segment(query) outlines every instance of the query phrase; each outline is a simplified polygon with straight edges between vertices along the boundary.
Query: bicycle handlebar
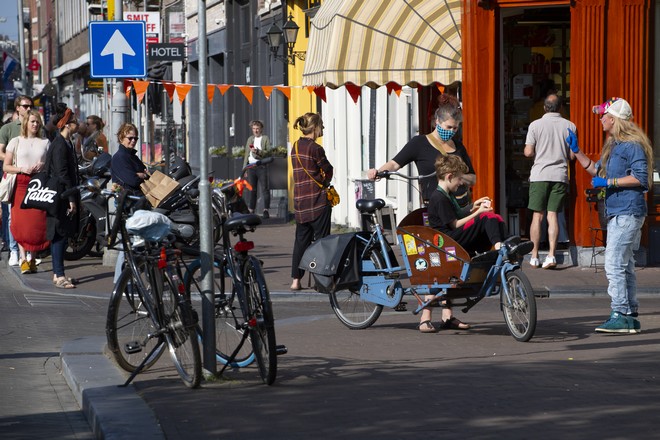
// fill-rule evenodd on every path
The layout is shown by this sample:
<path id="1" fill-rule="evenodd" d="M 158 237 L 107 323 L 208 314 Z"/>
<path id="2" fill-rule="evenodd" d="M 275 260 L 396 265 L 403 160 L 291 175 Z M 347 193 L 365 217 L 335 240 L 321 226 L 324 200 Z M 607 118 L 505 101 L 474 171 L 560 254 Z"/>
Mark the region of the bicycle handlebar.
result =
<path id="1" fill-rule="evenodd" d="M 420 180 L 431 177 L 435 177 L 435 173 L 432 173 L 425 175 L 412 176 L 403 174 L 397 171 L 390 171 L 387 170 L 383 171 L 378 171 L 376 175 L 376 179 L 382 178 L 389 179 L 393 177 L 397 177 L 402 178 L 408 180 Z"/>

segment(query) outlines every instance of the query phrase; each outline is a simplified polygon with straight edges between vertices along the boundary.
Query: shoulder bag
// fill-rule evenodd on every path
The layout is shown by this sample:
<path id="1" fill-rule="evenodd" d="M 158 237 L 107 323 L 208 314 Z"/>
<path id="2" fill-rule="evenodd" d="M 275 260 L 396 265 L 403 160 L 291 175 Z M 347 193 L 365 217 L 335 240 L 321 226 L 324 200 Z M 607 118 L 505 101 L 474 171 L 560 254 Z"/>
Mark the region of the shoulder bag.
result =
<path id="1" fill-rule="evenodd" d="M 60 177 L 50 174 L 50 155 L 47 159 L 47 165 L 44 170 L 32 176 L 28 184 L 24 198 L 21 204 L 21 209 L 36 209 L 46 211 L 49 216 L 56 217 L 61 200 L 60 199 L 61 190 L 60 181 Z"/>
<path id="2" fill-rule="evenodd" d="M 309 177 L 321 188 L 325 188 L 327 197 L 330 204 L 333 207 L 340 203 L 340 197 L 334 186 L 330 185 L 326 187 L 326 186 L 320 183 L 315 179 L 311 175 L 306 169 L 302 163 L 299 156 L 298 147 L 298 141 L 296 141 L 295 144 L 296 155 L 299 162 L 302 168 Z"/>
<path id="3" fill-rule="evenodd" d="M 4 173 L 2 178 L 0 181 L 0 202 L 5 203 L 12 203 L 15 190 L 17 174 L 13 173 Z M 12 165 L 16 167 L 16 160 L 20 141 L 17 141 L 16 150 L 13 156 Z"/>

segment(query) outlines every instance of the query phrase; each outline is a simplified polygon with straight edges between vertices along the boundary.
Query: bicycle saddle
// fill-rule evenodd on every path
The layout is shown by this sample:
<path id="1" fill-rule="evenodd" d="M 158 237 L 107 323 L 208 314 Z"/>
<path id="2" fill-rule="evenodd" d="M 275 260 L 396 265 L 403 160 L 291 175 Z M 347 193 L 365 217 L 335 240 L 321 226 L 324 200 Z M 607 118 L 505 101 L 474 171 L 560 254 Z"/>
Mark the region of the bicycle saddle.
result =
<path id="1" fill-rule="evenodd" d="M 236 214 L 229 218 L 222 226 L 228 230 L 233 230 L 241 228 L 250 227 L 256 226 L 262 223 L 261 219 L 258 215 L 254 214 Z"/>
<path id="2" fill-rule="evenodd" d="M 372 200 L 364 199 L 359 199 L 356 203 L 356 208 L 362 213 L 372 213 L 377 210 L 382 209 L 385 205 L 385 201 L 382 199 L 370 199 Z"/>

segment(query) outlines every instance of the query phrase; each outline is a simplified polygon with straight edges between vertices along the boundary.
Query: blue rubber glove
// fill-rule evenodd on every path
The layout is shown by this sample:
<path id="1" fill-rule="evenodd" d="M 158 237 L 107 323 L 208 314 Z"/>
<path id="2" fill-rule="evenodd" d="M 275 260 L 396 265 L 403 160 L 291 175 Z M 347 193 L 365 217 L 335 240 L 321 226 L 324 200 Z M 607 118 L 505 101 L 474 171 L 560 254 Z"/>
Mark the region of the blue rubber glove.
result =
<path id="1" fill-rule="evenodd" d="M 594 188 L 607 187 L 607 179 L 602 177 L 593 177 L 592 180 L 592 185 Z"/>
<path id="2" fill-rule="evenodd" d="M 565 139 L 572 152 L 576 154 L 580 152 L 580 149 L 578 145 L 578 141 L 576 135 L 569 127 L 568 132 L 569 133 L 566 139 Z"/>

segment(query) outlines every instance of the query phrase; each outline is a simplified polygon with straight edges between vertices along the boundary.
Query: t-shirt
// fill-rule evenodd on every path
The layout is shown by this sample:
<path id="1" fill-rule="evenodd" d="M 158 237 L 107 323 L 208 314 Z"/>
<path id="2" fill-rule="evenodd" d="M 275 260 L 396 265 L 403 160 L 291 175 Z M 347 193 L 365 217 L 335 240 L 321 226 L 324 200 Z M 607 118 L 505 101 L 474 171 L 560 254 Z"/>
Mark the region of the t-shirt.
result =
<path id="1" fill-rule="evenodd" d="M 438 156 L 442 153 L 432 146 L 425 135 L 419 135 L 412 138 L 396 155 L 393 160 L 402 167 L 412 162 L 415 162 L 419 175 L 424 175 L 433 174 L 433 176 L 420 180 L 420 189 L 425 200 L 429 200 L 437 186 L 437 179 L 435 175 L 435 162 Z M 455 151 L 447 154 L 460 156 L 468 167 L 468 174 L 475 174 L 472 164 L 465 147 L 460 141 L 454 139 Z"/>
<path id="2" fill-rule="evenodd" d="M 530 182 L 536 182 L 543 181 L 568 183 L 568 162 L 570 158 L 570 151 L 565 139 L 568 135 L 569 128 L 575 132 L 577 127 L 572 122 L 561 117 L 560 113 L 550 112 L 530 124 L 525 143 L 535 147 L 535 155 L 530 174 Z"/>
<path id="3" fill-rule="evenodd" d="M 15 156 L 16 162 L 16 166 L 20 168 L 27 167 L 31 167 L 38 163 L 45 163 L 46 155 L 50 141 L 46 138 L 26 138 L 18 136 L 10 140 L 6 148 L 6 152 L 10 152 Z"/>
<path id="4" fill-rule="evenodd" d="M 429 204 L 427 208 L 429 224 L 430 227 L 444 233 L 450 235 L 453 230 L 450 225 L 456 220 L 459 220 L 453 204 L 447 195 L 443 192 L 439 190 L 434 190 L 430 198 Z"/>

